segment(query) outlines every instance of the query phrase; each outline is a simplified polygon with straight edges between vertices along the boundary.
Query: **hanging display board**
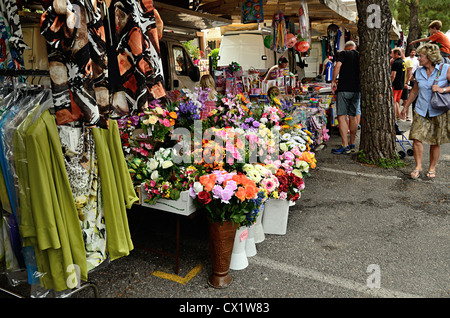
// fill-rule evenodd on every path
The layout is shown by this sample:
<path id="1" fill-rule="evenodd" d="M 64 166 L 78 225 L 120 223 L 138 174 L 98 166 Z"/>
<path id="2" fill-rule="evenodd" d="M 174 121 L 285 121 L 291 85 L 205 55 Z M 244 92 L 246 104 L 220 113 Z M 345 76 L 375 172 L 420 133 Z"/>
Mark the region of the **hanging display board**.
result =
<path id="1" fill-rule="evenodd" d="M 242 5 L 242 23 L 246 24 L 249 23 L 260 23 L 264 21 L 263 6 L 263 0 L 244 0 L 243 4 Z"/>

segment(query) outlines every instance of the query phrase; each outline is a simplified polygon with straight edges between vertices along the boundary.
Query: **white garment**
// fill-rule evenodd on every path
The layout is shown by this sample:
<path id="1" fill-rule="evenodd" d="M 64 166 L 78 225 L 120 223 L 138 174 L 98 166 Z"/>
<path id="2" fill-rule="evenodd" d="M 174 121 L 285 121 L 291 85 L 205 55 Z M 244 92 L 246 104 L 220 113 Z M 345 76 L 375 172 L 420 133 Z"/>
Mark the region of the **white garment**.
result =
<path id="1" fill-rule="evenodd" d="M 413 58 L 409 57 L 406 57 L 405 60 L 412 60 L 413 64 L 412 73 L 413 75 L 414 73 L 418 67 L 419 65 L 419 61 L 417 57 L 415 55 Z"/>

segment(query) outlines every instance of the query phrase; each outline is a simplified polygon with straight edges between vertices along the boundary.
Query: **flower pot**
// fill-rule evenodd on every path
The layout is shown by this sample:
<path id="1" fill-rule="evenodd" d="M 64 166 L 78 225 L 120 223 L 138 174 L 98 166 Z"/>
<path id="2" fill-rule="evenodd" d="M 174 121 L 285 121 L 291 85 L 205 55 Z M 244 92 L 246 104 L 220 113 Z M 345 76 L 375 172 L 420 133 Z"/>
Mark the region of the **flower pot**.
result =
<path id="1" fill-rule="evenodd" d="M 240 270 L 245 269 L 248 265 L 248 261 L 246 251 L 246 243 L 248 235 L 248 227 L 242 226 L 236 231 L 236 233 L 232 252 L 230 265 L 230 269 L 235 270 Z"/>
<path id="2" fill-rule="evenodd" d="M 265 234 L 271 234 L 282 235 L 286 234 L 288 218 L 289 208 L 289 200 L 269 199 L 266 203 L 262 223 Z"/>
<path id="3" fill-rule="evenodd" d="M 252 226 L 254 234 L 254 239 L 255 243 L 260 243 L 264 241 L 265 239 L 264 230 L 262 225 L 262 221 L 265 208 L 261 208 L 256 220 L 256 221 Z"/>
<path id="4" fill-rule="evenodd" d="M 220 222 L 213 222 L 209 221 L 209 244 L 212 267 L 213 272 L 208 279 L 208 284 L 215 288 L 223 288 L 227 287 L 231 284 L 232 278 L 229 272 L 232 252 L 237 229 L 237 225 L 229 221 L 225 221 L 221 224 Z"/>
<path id="5" fill-rule="evenodd" d="M 248 258 L 256 255 L 257 253 L 255 241 L 255 229 L 254 225 L 253 225 L 248 228 L 248 236 L 246 241 L 245 250 Z"/>

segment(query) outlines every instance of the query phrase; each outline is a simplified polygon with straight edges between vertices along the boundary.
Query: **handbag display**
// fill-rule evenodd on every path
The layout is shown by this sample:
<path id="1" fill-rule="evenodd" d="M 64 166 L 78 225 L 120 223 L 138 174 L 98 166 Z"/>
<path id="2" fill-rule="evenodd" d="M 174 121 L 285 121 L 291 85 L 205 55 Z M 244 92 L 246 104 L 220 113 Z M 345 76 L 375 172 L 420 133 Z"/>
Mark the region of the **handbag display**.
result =
<path id="1" fill-rule="evenodd" d="M 434 92 L 432 93 L 431 102 L 431 107 L 436 110 L 442 111 L 446 111 L 450 110 L 450 93 L 444 93 Z M 440 76 L 442 69 L 443 65 L 442 63 L 439 70 L 436 78 L 433 84 L 434 85 L 438 85 L 438 79 Z"/>

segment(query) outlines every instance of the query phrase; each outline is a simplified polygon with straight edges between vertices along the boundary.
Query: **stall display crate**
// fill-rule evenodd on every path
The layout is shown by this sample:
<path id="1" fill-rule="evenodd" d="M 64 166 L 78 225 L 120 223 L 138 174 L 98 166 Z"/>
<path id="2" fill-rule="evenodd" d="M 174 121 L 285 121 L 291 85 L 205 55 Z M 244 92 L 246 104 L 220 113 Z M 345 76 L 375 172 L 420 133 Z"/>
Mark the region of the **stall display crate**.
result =
<path id="1" fill-rule="evenodd" d="M 188 216 L 192 214 L 196 211 L 196 208 L 193 200 L 187 191 L 182 191 L 180 194 L 180 198 L 177 200 L 161 199 L 157 200 L 155 204 L 151 204 L 144 202 L 143 196 L 145 195 L 144 185 L 140 186 L 141 197 L 140 202 L 142 206 L 164 211 L 185 216 Z"/>

